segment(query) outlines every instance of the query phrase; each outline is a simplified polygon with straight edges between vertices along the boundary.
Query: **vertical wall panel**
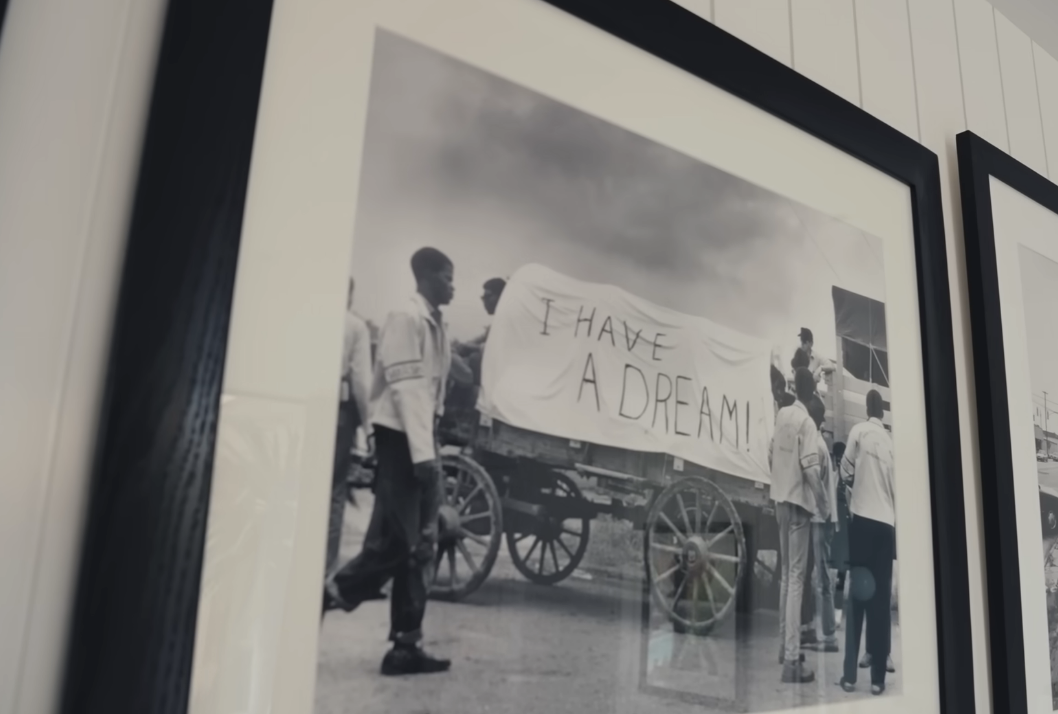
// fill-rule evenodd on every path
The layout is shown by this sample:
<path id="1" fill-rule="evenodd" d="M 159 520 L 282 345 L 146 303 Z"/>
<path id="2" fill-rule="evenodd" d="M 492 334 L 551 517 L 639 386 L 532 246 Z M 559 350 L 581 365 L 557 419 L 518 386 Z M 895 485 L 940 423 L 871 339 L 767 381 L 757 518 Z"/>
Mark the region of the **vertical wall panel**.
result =
<path id="1" fill-rule="evenodd" d="M 985 0 L 954 0 L 966 116 L 968 128 L 996 146 L 1009 151 L 1009 143 L 1005 115 L 993 7 Z"/>
<path id="2" fill-rule="evenodd" d="M 1046 156 L 1036 82 L 1032 43 L 1027 34 L 1013 25 L 1006 17 L 996 11 L 995 16 L 997 42 L 1011 154 L 1017 159 L 1041 173 L 1046 174 Z"/>
<path id="3" fill-rule="evenodd" d="M 901 0 L 856 0 L 856 24 L 858 40 L 863 108 L 913 138 L 918 138 L 918 113 L 914 88 L 913 58 L 907 4 Z"/>
<path id="4" fill-rule="evenodd" d="M 960 203 L 955 136 L 966 128 L 958 45 L 952 0 L 909 0 L 909 10 L 922 143 L 939 155 L 953 321 L 958 396 L 965 500 L 971 630 L 974 653 L 974 671 L 967 673 L 967 681 L 973 682 L 978 714 L 991 712 L 987 615 L 985 596 L 981 501 L 976 436 L 977 432 L 968 300 L 966 288 L 965 253 L 960 220 Z"/>
<path id="5" fill-rule="evenodd" d="M 787 65 L 791 64 L 790 0 L 714 0 L 714 22 L 723 29 Z"/>
<path id="6" fill-rule="evenodd" d="M 673 0 L 674 3 L 681 6 L 690 11 L 708 20 L 712 21 L 713 17 L 713 0 Z"/>
<path id="7" fill-rule="evenodd" d="M 1040 105 L 1047 162 L 1048 174 L 1052 181 L 1058 180 L 1058 61 L 1039 46 L 1034 44 L 1033 48 L 1038 94 Z"/>
<path id="8" fill-rule="evenodd" d="M 798 0 L 791 5 L 792 48 L 793 66 L 797 71 L 857 105 L 861 104 L 858 58 L 857 54 L 854 0 Z"/>

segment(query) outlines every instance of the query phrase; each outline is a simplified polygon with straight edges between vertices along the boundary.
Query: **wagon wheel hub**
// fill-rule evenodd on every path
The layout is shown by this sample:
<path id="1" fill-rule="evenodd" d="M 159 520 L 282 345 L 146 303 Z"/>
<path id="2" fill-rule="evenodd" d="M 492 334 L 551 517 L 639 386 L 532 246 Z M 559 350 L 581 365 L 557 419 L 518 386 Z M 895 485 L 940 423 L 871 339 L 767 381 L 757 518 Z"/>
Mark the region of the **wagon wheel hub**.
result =
<path id="1" fill-rule="evenodd" d="M 439 539 L 443 542 L 451 542 L 457 540 L 460 535 L 461 525 L 461 520 L 459 512 L 454 506 L 443 504 L 439 510 Z"/>
<path id="2" fill-rule="evenodd" d="M 700 535 L 694 535 L 686 540 L 682 549 L 682 561 L 684 569 L 690 576 L 698 576 L 704 572 L 709 558 L 709 550 L 707 542 Z"/>

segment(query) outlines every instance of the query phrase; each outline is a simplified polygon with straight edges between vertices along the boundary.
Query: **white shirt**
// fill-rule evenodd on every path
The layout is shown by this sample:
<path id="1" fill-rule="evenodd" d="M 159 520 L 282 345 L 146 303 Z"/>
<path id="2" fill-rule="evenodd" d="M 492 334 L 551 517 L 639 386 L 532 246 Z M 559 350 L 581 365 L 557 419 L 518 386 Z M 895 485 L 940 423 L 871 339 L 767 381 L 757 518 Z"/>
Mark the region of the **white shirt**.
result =
<path id="1" fill-rule="evenodd" d="M 852 495 L 849 510 L 854 515 L 895 526 L 894 458 L 892 441 L 882 422 L 875 417 L 854 426 L 850 431 L 841 465 L 842 477 L 853 480 Z"/>
<path id="2" fill-rule="evenodd" d="M 770 451 L 771 479 L 771 497 L 776 503 L 787 502 L 801 507 L 814 516 L 820 509 L 821 504 L 817 504 L 813 491 L 809 484 L 811 479 L 818 479 L 819 470 L 818 431 L 802 402 L 796 401 L 793 405 L 779 409 Z"/>
<path id="3" fill-rule="evenodd" d="M 826 513 L 817 514 L 812 520 L 817 523 L 823 523 L 827 522 L 834 523 L 838 522 L 837 505 L 837 486 L 838 478 L 837 473 L 832 464 L 828 447 L 822 433 L 817 433 L 817 445 L 820 461 L 820 477 L 828 502 L 826 506 Z"/>
<path id="4" fill-rule="evenodd" d="M 433 460 L 437 456 L 434 430 L 436 418 L 443 414 L 447 379 L 451 364 L 451 349 L 440 313 L 417 293 L 405 304 L 388 315 L 380 334 L 370 398 L 371 423 L 406 433 L 413 463 L 417 464 Z"/>

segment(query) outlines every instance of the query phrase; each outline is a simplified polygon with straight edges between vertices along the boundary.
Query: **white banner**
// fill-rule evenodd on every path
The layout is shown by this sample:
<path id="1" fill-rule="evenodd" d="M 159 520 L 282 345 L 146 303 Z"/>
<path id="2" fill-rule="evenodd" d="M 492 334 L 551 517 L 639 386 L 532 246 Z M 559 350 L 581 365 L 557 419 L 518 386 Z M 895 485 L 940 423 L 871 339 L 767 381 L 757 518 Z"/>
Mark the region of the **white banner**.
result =
<path id="1" fill-rule="evenodd" d="M 660 307 L 613 286 L 580 282 L 544 267 L 530 264 L 519 269 L 509 280 L 493 320 L 485 350 L 479 408 L 483 414 L 521 428 L 555 436 L 638 451 L 666 453 L 718 471 L 768 483 L 768 453 L 773 426 L 774 404 L 770 385 L 771 345 L 701 318 Z"/>

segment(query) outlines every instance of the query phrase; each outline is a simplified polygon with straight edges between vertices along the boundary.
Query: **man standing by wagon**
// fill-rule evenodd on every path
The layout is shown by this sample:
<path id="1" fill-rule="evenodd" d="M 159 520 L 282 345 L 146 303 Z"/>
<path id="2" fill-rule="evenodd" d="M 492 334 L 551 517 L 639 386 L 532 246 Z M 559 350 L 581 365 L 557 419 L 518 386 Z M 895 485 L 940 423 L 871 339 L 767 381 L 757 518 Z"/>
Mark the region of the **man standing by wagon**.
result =
<path id="1" fill-rule="evenodd" d="M 785 683 L 805 683 L 814 681 L 815 675 L 802 661 L 800 635 L 801 610 L 811 537 L 811 518 L 826 509 L 826 498 L 820 482 L 820 460 L 818 446 L 818 430 L 808 411 L 808 406 L 815 394 L 815 379 L 807 368 L 801 368 L 795 371 L 794 379 L 797 401 L 778 412 L 770 453 L 771 471 L 771 499 L 775 501 L 780 543 L 781 582 L 779 611 L 780 627 L 780 661 L 783 665 L 781 680 Z"/>
<path id="2" fill-rule="evenodd" d="M 820 478 L 826 497 L 826 508 L 820 508 L 811 520 L 812 544 L 811 582 L 815 605 L 810 630 L 813 647 L 823 652 L 838 652 L 834 598 L 834 580 L 830 569 L 831 557 L 831 545 L 837 522 L 837 476 L 831 462 L 830 451 L 822 434 L 822 429 L 825 417 L 825 405 L 819 396 L 815 394 L 808 406 L 808 411 L 817 429 L 817 445 L 820 467 Z"/>
<path id="3" fill-rule="evenodd" d="M 409 301 L 388 315 L 379 339 L 371 396 L 371 411 L 378 464 L 374 508 L 361 553 L 328 579 L 327 592 L 334 606 L 349 612 L 376 593 L 384 583 L 392 579 L 390 639 L 394 644 L 381 663 L 383 676 L 448 671 L 451 662 L 425 654 L 420 645 L 429 584 L 432 579 L 442 481 L 435 430 L 437 421 L 442 413 L 451 354 L 439 307 L 449 304 L 453 296 L 453 264 L 441 251 L 426 247 L 413 254 L 411 265 L 418 291 Z"/>
<path id="4" fill-rule="evenodd" d="M 866 651 L 870 656 L 871 690 L 876 696 L 884 692 L 887 667 L 891 646 L 891 588 L 895 543 L 895 501 L 892 441 L 882 422 L 884 407 L 880 393 L 872 388 L 866 396 L 867 421 L 855 425 L 850 431 L 841 464 L 841 479 L 852 484 L 849 532 L 850 595 L 847 602 L 846 639 L 844 673 L 840 685 L 849 692 L 855 688 L 861 631 L 866 618 Z"/>
<path id="5" fill-rule="evenodd" d="M 804 352 L 808 360 L 808 368 L 816 382 L 820 381 L 824 375 L 835 371 L 836 367 L 834 362 L 815 353 L 814 348 L 814 336 L 812 332 L 809 328 L 801 328 L 798 336 L 800 341 L 800 345 L 799 349 Z"/>
<path id="6" fill-rule="evenodd" d="M 490 326 L 486 326 L 482 333 L 469 341 L 458 343 L 456 349 L 458 354 L 466 363 L 473 375 L 473 381 L 474 385 L 480 385 L 483 354 L 488 337 Z M 490 318 L 494 315 L 506 284 L 505 280 L 497 277 L 487 280 L 483 285 L 483 290 L 481 300 L 486 313 Z"/>

